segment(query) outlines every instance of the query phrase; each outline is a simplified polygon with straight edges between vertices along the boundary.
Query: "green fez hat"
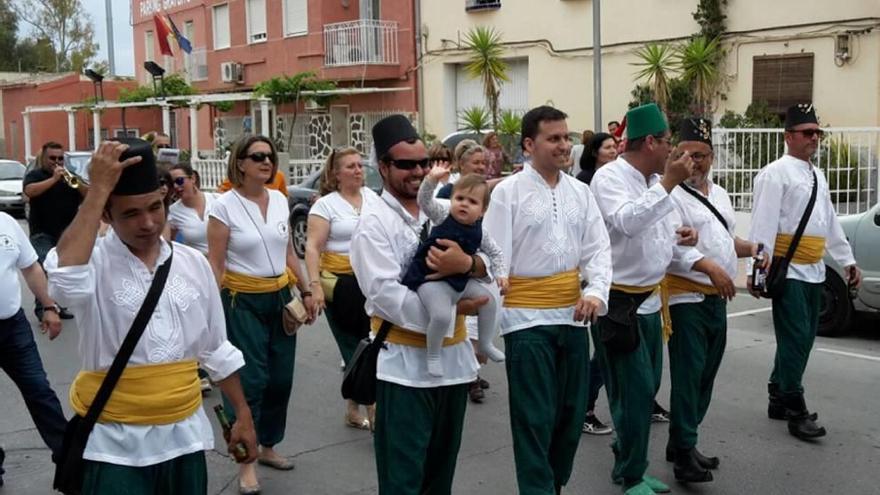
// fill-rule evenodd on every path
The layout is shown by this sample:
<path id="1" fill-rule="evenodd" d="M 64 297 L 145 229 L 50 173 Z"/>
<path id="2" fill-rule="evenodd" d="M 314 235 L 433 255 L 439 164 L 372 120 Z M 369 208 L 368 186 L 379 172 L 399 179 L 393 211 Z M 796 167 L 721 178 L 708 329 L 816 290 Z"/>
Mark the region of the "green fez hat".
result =
<path id="1" fill-rule="evenodd" d="M 658 106 L 654 103 L 650 103 L 630 109 L 626 115 L 626 136 L 627 140 L 635 140 L 650 135 L 656 135 L 667 131 L 669 128 L 668 122 Z"/>

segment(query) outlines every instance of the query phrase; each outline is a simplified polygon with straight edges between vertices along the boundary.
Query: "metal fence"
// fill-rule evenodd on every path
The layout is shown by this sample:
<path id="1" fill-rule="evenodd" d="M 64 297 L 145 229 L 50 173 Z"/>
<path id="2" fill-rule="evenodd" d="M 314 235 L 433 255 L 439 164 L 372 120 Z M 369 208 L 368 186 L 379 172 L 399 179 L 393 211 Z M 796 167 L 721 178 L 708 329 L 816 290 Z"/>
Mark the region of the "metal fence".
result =
<path id="1" fill-rule="evenodd" d="M 842 128 L 825 128 L 826 132 L 813 163 L 826 174 L 832 201 L 838 214 L 861 213 L 876 204 L 880 185 L 880 127 L 862 128 Z M 713 181 L 728 190 L 735 211 L 750 211 L 752 206 L 754 177 L 762 167 L 782 156 L 785 151 L 783 129 L 725 129 L 715 128 L 713 132 L 715 159 L 712 173 Z"/>
<path id="2" fill-rule="evenodd" d="M 195 159 L 191 162 L 194 169 L 199 172 L 201 189 L 207 191 L 216 191 L 220 184 L 226 179 L 227 171 L 227 161 L 224 159 Z M 285 172 L 288 178 L 288 185 L 293 185 L 298 184 L 315 171 L 320 170 L 324 163 L 322 160 L 304 160 L 294 159 L 289 161 Z"/>
<path id="3" fill-rule="evenodd" d="M 398 46 L 398 23 L 394 21 L 389 21 L 366 19 L 324 25 L 324 65 L 328 67 L 369 64 L 386 65 L 395 65 L 399 63 Z"/>

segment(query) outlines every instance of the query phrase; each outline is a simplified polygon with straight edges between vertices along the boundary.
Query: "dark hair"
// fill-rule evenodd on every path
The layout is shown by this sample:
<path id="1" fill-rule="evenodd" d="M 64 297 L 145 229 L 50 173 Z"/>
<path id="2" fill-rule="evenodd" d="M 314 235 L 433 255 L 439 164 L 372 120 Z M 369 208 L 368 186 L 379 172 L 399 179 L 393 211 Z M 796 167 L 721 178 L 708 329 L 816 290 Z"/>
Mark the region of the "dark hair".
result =
<path id="1" fill-rule="evenodd" d="M 470 191 L 481 187 L 484 188 L 483 207 L 484 211 L 488 206 L 490 198 L 490 189 L 485 177 L 479 174 L 470 173 L 463 176 L 452 185 L 452 192 L 453 196 L 456 191 Z"/>
<path id="2" fill-rule="evenodd" d="M 626 140 L 625 152 L 640 151 L 644 145 L 646 141 L 647 136 L 645 136 L 632 140 Z M 665 131 L 656 134 L 650 135 L 656 139 L 661 139 L 665 137 Z"/>
<path id="3" fill-rule="evenodd" d="M 49 149 L 59 149 L 63 150 L 64 148 L 59 142 L 49 141 L 42 145 L 40 154 L 38 158 L 38 163 L 41 167 L 45 167 L 45 161 L 46 151 Z"/>
<path id="4" fill-rule="evenodd" d="M 249 148 L 255 143 L 260 142 L 268 144 L 270 148 L 270 160 L 273 166 L 271 175 L 265 184 L 270 184 L 273 182 L 278 169 L 278 163 L 276 150 L 273 142 L 267 137 L 260 135 L 251 135 L 240 138 L 234 145 L 228 160 L 227 169 L 227 177 L 235 188 L 242 185 L 243 173 L 238 166 L 238 162 L 245 159 Z"/>
<path id="5" fill-rule="evenodd" d="M 200 176 L 198 172 L 187 162 L 180 162 L 175 164 L 169 168 L 169 173 L 174 170 L 178 170 L 183 171 L 186 176 L 193 178 L 196 188 L 200 188 Z"/>
<path id="6" fill-rule="evenodd" d="M 615 120 L 614 120 L 607 122 L 607 126 L 609 126 L 613 124 L 620 125 L 620 122 Z"/>
<path id="7" fill-rule="evenodd" d="M 596 163 L 598 152 L 604 142 L 609 139 L 615 139 L 612 135 L 601 131 L 593 136 L 588 143 L 584 143 L 584 148 L 579 162 L 579 166 L 582 172 L 578 174 L 578 178 L 589 184 L 592 177 L 596 169 Z M 581 173 L 588 171 L 585 178 L 587 180 L 581 179 Z"/>
<path id="8" fill-rule="evenodd" d="M 522 147 L 526 138 L 534 140 L 537 136 L 540 123 L 547 121 L 558 121 L 567 119 L 567 114 L 551 106 L 543 105 L 530 110 L 522 117 L 521 138 L 521 145 Z"/>

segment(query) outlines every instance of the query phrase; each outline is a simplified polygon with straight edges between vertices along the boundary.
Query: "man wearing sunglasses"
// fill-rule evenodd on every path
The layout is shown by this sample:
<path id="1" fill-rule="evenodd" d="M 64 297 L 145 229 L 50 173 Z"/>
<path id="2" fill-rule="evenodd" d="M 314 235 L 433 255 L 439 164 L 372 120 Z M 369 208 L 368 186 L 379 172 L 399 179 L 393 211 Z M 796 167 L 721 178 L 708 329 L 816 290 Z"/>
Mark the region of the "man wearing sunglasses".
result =
<path id="1" fill-rule="evenodd" d="M 28 217 L 30 240 L 38 256 L 39 263 L 42 265 L 48 252 L 56 245 L 62 233 L 72 221 L 87 189 L 82 185 L 77 189 L 71 188 L 64 179 L 63 172 L 64 150 L 61 144 L 54 142 L 48 142 L 43 145 L 33 170 L 27 173 L 23 181 L 23 190 L 28 199 L 30 210 Z M 37 299 L 35 303 L 35 314 L 40 321 L 44 310 L 52 310 L 52 308 L 44 308 Z M 62 308 L 60 316 L 66 320 L 74 317 Z"/>
<path id="2" fill-rule="evenodd" d="M 416 199 L 419 188 L 430 167 L 427 149 L 408 119 L 401 115 L 392 115 L 378 122 L 372 130 L 379 171 L 385 182 L 381 200 L 365 208 L 351 242 L 350 261 L 366 300 L 366 311 L 372 318 L 372 329 L 375 334 L 384 320 L 393 325 L 378 358 L 374 447 L 377 467 L 379 492 L 406 495 L 450 493 L 461 438 L 469 383 L 476 380 L 478 365 L 461 316 L 449 330 L 440 354 L 445 372 L 443 378 L 428 374 L 425 337 L 428 315 L 417 294 L 401 284 L 400 280 L 418 247 L 421 238 L 427 238 L 428 222 L 426 214 L 419 209 Z M 431 248 L 427 258 L 429 268 L 437 272 L 429 278 L 465 273 L 477 278 L 486 276 L 486 260 L 479 255 L 470 257 L 455 242 L 439 239 L 445 249 Z M 458 314 L 472 313 L 488 300 L 461 300 L 458 305 Z"/>
<path id="3" fill-rule="evenodd" d="M 787 420 L 789 432 L 799 439 L 814 439 L 826 435 L 826 429 L 816 423 L 817 415 L 806 408 L 802 379 L 816 334 L 825 272 L 823 257 L 826 250 L 843 269 L 849 287 L 859 287 L 862 275 L 856 264 L 851 248 L 836 216 L 824 173 L 811 163 L 811 159 L 818 149 L 823 132 L 819 127 L 814 107 L 809 102 L 791 106 L 786 112 L 784 137 L 787 148 L 786 154 L 763 168 L 755 178 L 752 224 L 749 239 L 753 242 L 764 244 L 767 262 L 777 263 L 780 257 L 785 257 L 800 222 L 806 211 L 816 181 L 815 203 L 787 271 L 784 288 L 773 300 L 772 310 L 777 349 L 768 385 L 769 400 L 768 415 L 771 419 Z M 760 293 L 752 288 L 752 277 L 748 277 L 748 287 L 753 296 L 760 297 Z"/>

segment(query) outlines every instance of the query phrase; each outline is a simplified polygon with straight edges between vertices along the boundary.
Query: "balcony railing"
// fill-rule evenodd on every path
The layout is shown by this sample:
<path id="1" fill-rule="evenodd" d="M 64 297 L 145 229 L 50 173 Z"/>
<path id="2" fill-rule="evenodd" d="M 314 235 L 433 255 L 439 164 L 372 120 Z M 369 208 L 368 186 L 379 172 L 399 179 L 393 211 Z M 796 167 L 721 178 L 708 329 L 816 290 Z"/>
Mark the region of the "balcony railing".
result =
<path id="1" fill-rule="evenodd" d="M 324 25 L 324 66 L 329 67 L 336 67 L 358 65 L 399 65 L 398 42 L 398 23 L 393 21 L 371 20 L 363 20 L 351 21 Z"/>
<path id="2" fill-rule="evenodd" d="M 466 11 L 473 11 L 489 9 L 497 9 L 501 7 L 501 0 L 466 0 L 465 5 Z"/>

